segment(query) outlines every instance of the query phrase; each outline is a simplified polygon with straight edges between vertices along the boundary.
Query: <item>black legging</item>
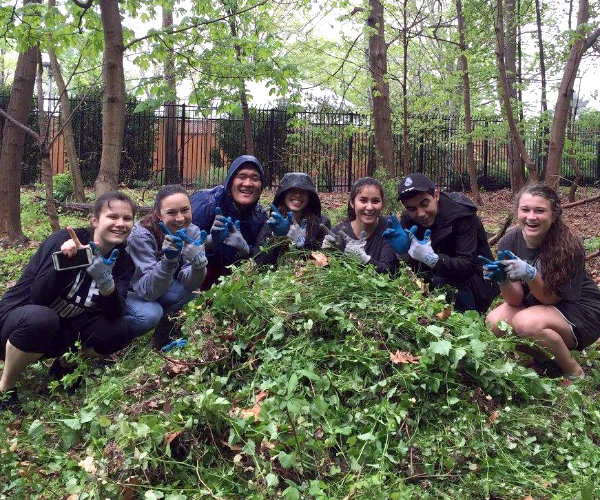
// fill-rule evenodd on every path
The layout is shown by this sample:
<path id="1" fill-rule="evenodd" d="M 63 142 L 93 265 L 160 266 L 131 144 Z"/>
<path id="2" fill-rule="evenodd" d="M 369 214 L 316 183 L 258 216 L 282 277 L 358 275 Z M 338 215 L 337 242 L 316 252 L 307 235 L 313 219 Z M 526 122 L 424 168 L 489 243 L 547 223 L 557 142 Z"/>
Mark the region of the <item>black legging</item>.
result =
<path id="1" fill-rule="evenodd" d="M 130 341 L 127 322 L 122 318 L 111 320 L 96 312 L 85 313 L 71 318 L 61 318 L 50 308 L 38 305 L 26 305 L 14 309 L 8 313 L 0 331 L 0 357 L 4 360 L 6 343 L 9 339 L 11 344 L 22 351 L 32 353 L 40 353 L 49 358 L 61 356 L 79 340 L 84 348 L 89 347 L 93 348 L 97 353 L 105 356 L 124 348 Z"/>

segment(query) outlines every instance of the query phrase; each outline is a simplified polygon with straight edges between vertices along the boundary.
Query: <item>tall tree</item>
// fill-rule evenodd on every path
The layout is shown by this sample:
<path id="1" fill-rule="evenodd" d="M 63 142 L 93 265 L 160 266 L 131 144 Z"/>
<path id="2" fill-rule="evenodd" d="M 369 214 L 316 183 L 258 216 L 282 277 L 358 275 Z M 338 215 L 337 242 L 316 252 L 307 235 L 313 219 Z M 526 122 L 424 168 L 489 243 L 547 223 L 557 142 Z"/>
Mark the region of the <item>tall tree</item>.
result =
<path id="1" fill-rule="evenodd" d="M 564 70 L 555 105 L 548 150 L 548 159 L 546 173 L 546 184 L 552 187 L 557 187 L 560 177 L 560 169 L 565 140 L 565 135 L 573 93 L 574 82 L 576 77 L 583 54 L 594 45 L 600 36 L 600 28 L 589 31 L 590 27 L 588 23 L 590 17 L 589 0 L 579 0 L 577 20 L 577 26 L 571 40 L 571 45 L 568 58 Z"/>
<path id="2" fill-rule="evenodd" d="M 118 186 L 119 173 L 124 136 L 125 124 L 125 84 L 123 62 L 124 47 L 122 26 L 118 0 L 99 0 L 104 38 L 104 48 L 102 78 L 103 82 L 102 131 L 102 149 L 99 173 L 95 183 L 95 192 L 97 196 L 107 192 L 116 190 Z"/>
<path id="3" fill-rule="evenodd" d="M 164 102 L 164 114 L 163 127 L 164 141 L 165 181 L 168 184 L 182 183 L 181 173 L 178 164 L 177 137 L 177 101 L 175 67 L 175 55 L 172 47 L 168 47 L 164 63 L 164 77 L 167 87 L 168 100 Z M 162 5 L 162 27 L 167 33 L 173 28 L 173 12 L 172 1 Z"/>
<path id="4" fill-rule="evenodd" d="M 471 192 L 476 203 L 481 205 L 482 201 L 477 182 L 477 175 L 474 154 L 474 145 L 472 135 L 472 130 L 470 84 L 467 56 L 467 46 L 465 40 L 465 30 L 462 4 L 462 0 L 456 0 L 456 7 L 459 38 L 460 58 L 462 78 L 465 131 L 467 137 L 466 152 L 467 167 L 469 175 Z"/>
<path id="5" fill-rule="evenodd" d="M 545 179 L 545 175 L 547 164 L 547 138 L 549 131 L 547 119 L 547 114 L 548 110 L 547 103 L 546 61 L 542 31 L 542 15 L 541 11 L 540 0 L 535 0 L 536 21 L 538 49 L 539 59 L 541 84 L 540 117 L 539 123 L 540 143 L 541 143 L 540 152 L 542 156 L 542 172 L 541 177 Z"/>
<path id="6" fill-rule="evenodd" d="M 44 108 L 43 73 L 43 66 L 41 56 L 38 52 L 38 68 L 36 81 L 37 93 L 38 111 L 37 115 L 39 131 L 38 144 L 41 154 L 41 176 L 45 187 L 46 205 L 46 210 L 49 217 L 51 228 L 54 233 L 60 229 L 57 211 L 53 196 L 53 191 L 52 168 L 50 156 L 49 131 L 49 121 Z"/>
<path id="7" fill-rule="evenodd" d="M 390 178 L 394 176 L 393 140 L 391 124 L 391 117 L 389 93 L 389 86 L 387 72 L 387 45 L 385 40 L 384 19 L 384 6 L 379 0 L 369 0 L 370 11 L 367 20 L 367 24 L 369 28 L 368 63 L 372 80 L 371 97 L 372 112 L 374 127 L 376 166 L 385 171 Z"/>
<path id="8" fill-rule="evenodd" d="M 0 242 L 7 244 L 13 244 L 25 241 L 25 237 L 22 231 L 20 212 L 21 161 L 23 154 L 25 131 L 21 124 L 25 123 L 30 109 L 34 89 L 39 50 L 37 44 L 19 52 L 19 54 L 4 126 L 0 159 Z M 35 3 L 39 3 L 39 0 L 24 0 L 24 5 Z"/>

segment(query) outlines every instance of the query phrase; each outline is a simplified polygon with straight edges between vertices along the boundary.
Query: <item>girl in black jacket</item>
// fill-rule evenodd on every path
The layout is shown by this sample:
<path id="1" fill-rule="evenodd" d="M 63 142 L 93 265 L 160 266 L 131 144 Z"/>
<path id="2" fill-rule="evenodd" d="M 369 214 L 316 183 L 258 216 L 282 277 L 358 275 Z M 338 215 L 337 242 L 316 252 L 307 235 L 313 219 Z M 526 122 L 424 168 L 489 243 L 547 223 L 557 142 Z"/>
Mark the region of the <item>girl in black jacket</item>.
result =
<path id="1" fill-rule="evenodd" d="M 320 249 L 325 233 L 321 225 L 331 228 L 330 220 L 321 214 L 321 203 L 312 179 L 307 174 L 300 172 L 291 172 L 284 175 L 276 192 L 271 209 L 271 216 L 261 229 L 257 241 L 257 246 L 266 248 L 253 258 L 259 265 L 274 264 L 285 249 L 291 244 L 297 248 L 312 250 Z"/>
<path id="2" fill-rule="evenodd" d="M 18 282 L 5 293 L 0 303 L 0 358 L 4 360 L 4 368 L 0 380 L 0 409 L 19 409 L 15 384 L 25 367 L 44 357 L 59 357 L 80 340 L 88 357 L 103 357 L 123 348 L 129 343 L 128 326 L 123 317 L 125 309 L 125 298 L 134 267 L 125 249 L 126 240 L 133 226 L 135 206 L 130 198 L 120 193 L 108 193 L 97 198 L 91 219 L 91 227 L 74 230 L 70 228 L 54 233 L 43 242 L 24 270 Z M 53 264 L 52 253 L 59 251 L 68 257 L 73 257 L 79 249 L 89 246 L 94 250 L 93 262 L 87 267 L 56 271 Z M 59 377 L 70 371 L 58 358 L 51 367 L 51 374 Z"/>

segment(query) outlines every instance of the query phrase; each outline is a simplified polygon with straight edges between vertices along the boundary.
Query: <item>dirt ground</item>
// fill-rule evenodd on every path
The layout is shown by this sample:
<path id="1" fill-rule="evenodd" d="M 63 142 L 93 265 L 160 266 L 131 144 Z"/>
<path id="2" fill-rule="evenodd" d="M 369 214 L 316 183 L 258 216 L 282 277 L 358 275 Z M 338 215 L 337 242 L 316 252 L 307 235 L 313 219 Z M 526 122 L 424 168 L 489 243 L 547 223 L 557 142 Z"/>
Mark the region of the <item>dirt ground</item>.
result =
<path id="1" fill-rule="evenodd" d="M 600 200 L 597 200 L 564 210 L 564 220 L 587 240 L 596 238 L 595 245 L 592 250 L 588 249 L 588 254 L 599 249 L 600 245 Z M 512 194 L 508 189 L 499 191 L 487 192 L 482 192 L 483 204 L 479 209 L 479 214 L 487 231 L 490 236 L 496 233 L 513 207 Z M 342 192 L 326 193 L 319 193 L 325 212 L 330 212 L 346 205 L 348 197 L 347 193 Z M 588 270 L 596 282 L 600 284 L 600 256 L 586 260 Z M 594 188 L 580 188 L 577 193 L 576 200 L 587 199 L 600 193 L 600 189 Z M 563 204 L 568 203 L 566 190 L 560 194 L 563 198 Z M 262 200 L 272 200 L 272 196 L 266 193 Z"/>

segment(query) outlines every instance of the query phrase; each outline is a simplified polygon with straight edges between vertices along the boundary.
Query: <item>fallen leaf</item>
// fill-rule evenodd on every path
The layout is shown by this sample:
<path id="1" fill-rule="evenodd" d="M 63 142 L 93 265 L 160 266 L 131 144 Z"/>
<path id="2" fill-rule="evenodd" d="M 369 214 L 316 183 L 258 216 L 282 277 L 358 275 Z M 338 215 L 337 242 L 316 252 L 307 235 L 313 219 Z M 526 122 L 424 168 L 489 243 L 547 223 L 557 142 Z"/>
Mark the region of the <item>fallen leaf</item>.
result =
<path id="1" fill-rule="evenodd" d="M 397 349 L 396 353 L 390 353 L 390 361 L 395 364 L 419 364 L 419 360 L 421 356 L 413 356 L 410 352 L 406 352 L 398 350 Z"/>
<path id="2" fill-rule="evenodd" d="M 417 278 L 415 281 L 415 282 L 419 287 L 421 291 L 424 295 L 428 295 L 429 290 L 428 289 L 428 284 Z"/>
<path id="3" fill-rule="evenodd" d="M 486 427 L 490 428 L 495 422 L 497 419 L 499 415 L 499 414 L 498 410 L 494 410 L 490 415 L 486 424 Z"/>
<path id="4" fill-rule="evenodd" d="M 175 432 L 165 433 L 164 439 L 163 440 L 163 444 L 167 445 L 168 444 L 169 444 L 180 435 L 181 435 L 182 431 L 177 431 Z"/>
<path id="5" fill-rule="evenodd" d="M 468 468 L 472 471 L 477 471 L 478 469 L 478 465 L 474 463 L 469 463 Z"/>
<path id="6" fill-rule="evenodd" d="M 81 460 L 78 464 L 82 469 L 91 474 L 95 474 L 97 472 L 97 468 L 94 462 L 94 458 L 92 456 L 88 456 L 83 460 Z"/>
<path id="7" fill-rule="evenodd" d="M 445 309 L 435 315 L 439 320 L 444 321 L 448 319 L 450 317 L 451 313 L 451 307 L 449 306 L 448 305 Z"/>
<path id="8" fill-rule="evenodd" d="M 529 495 L 528 495 L 521 500 L 535 500 L 534 498 Z"/>
<path id="9" fill-rule="evenodd" d="M 221 443 L 232 451 L 237 452 L 242 451 L 243 447 L 241 444 L 229 444 L 227 441 L 221 440 Z"/>
<path id="10" fill-rule="evenodd" d="M 313 260 L 314 258 L 315 264 L 318 267 L 325 267 L 329 265 L 329 260 L 327 256 L 323 253 L 314 251 L 310 253 Z"/>
<path id="11" fill-rule="evenodd" d="M 67 499 L 64 500 L 79 500 L 80 495 L 78 494 L 72 494 L 65 498 Z"/>
<path id="12" fill-rule="evenodd" d="M 190 367 L 187 363 L 183 362 L 173 362 L 169 361 L 164 364 L 162 369 L 167 376 L 171 377 L 188 372 Z"/>
<path id="13" fill-rule="evenodd" d="M 261 405 L 262 404 L 258 403 L 252 407 L 248 409 L 243 410 L 240 412 L 240 416 L 245 419 L 252 417 L 256 420 L 257 420 L 261 410 Z"/>
<path id="14" fill-rule="evenodd" d="M 317 439 L 321 439 L 324 437 L 324 433 L 322 428 L 323 427 L 319 426 L 315 429 L 313 436 Z"/>
<path id="15" fill-rule="evenodd" d="M 266 389 L 255 394 L 255 403 L 258 403 L 264 400 L 268 395 L 268 391 L 267 393 Z"/>

